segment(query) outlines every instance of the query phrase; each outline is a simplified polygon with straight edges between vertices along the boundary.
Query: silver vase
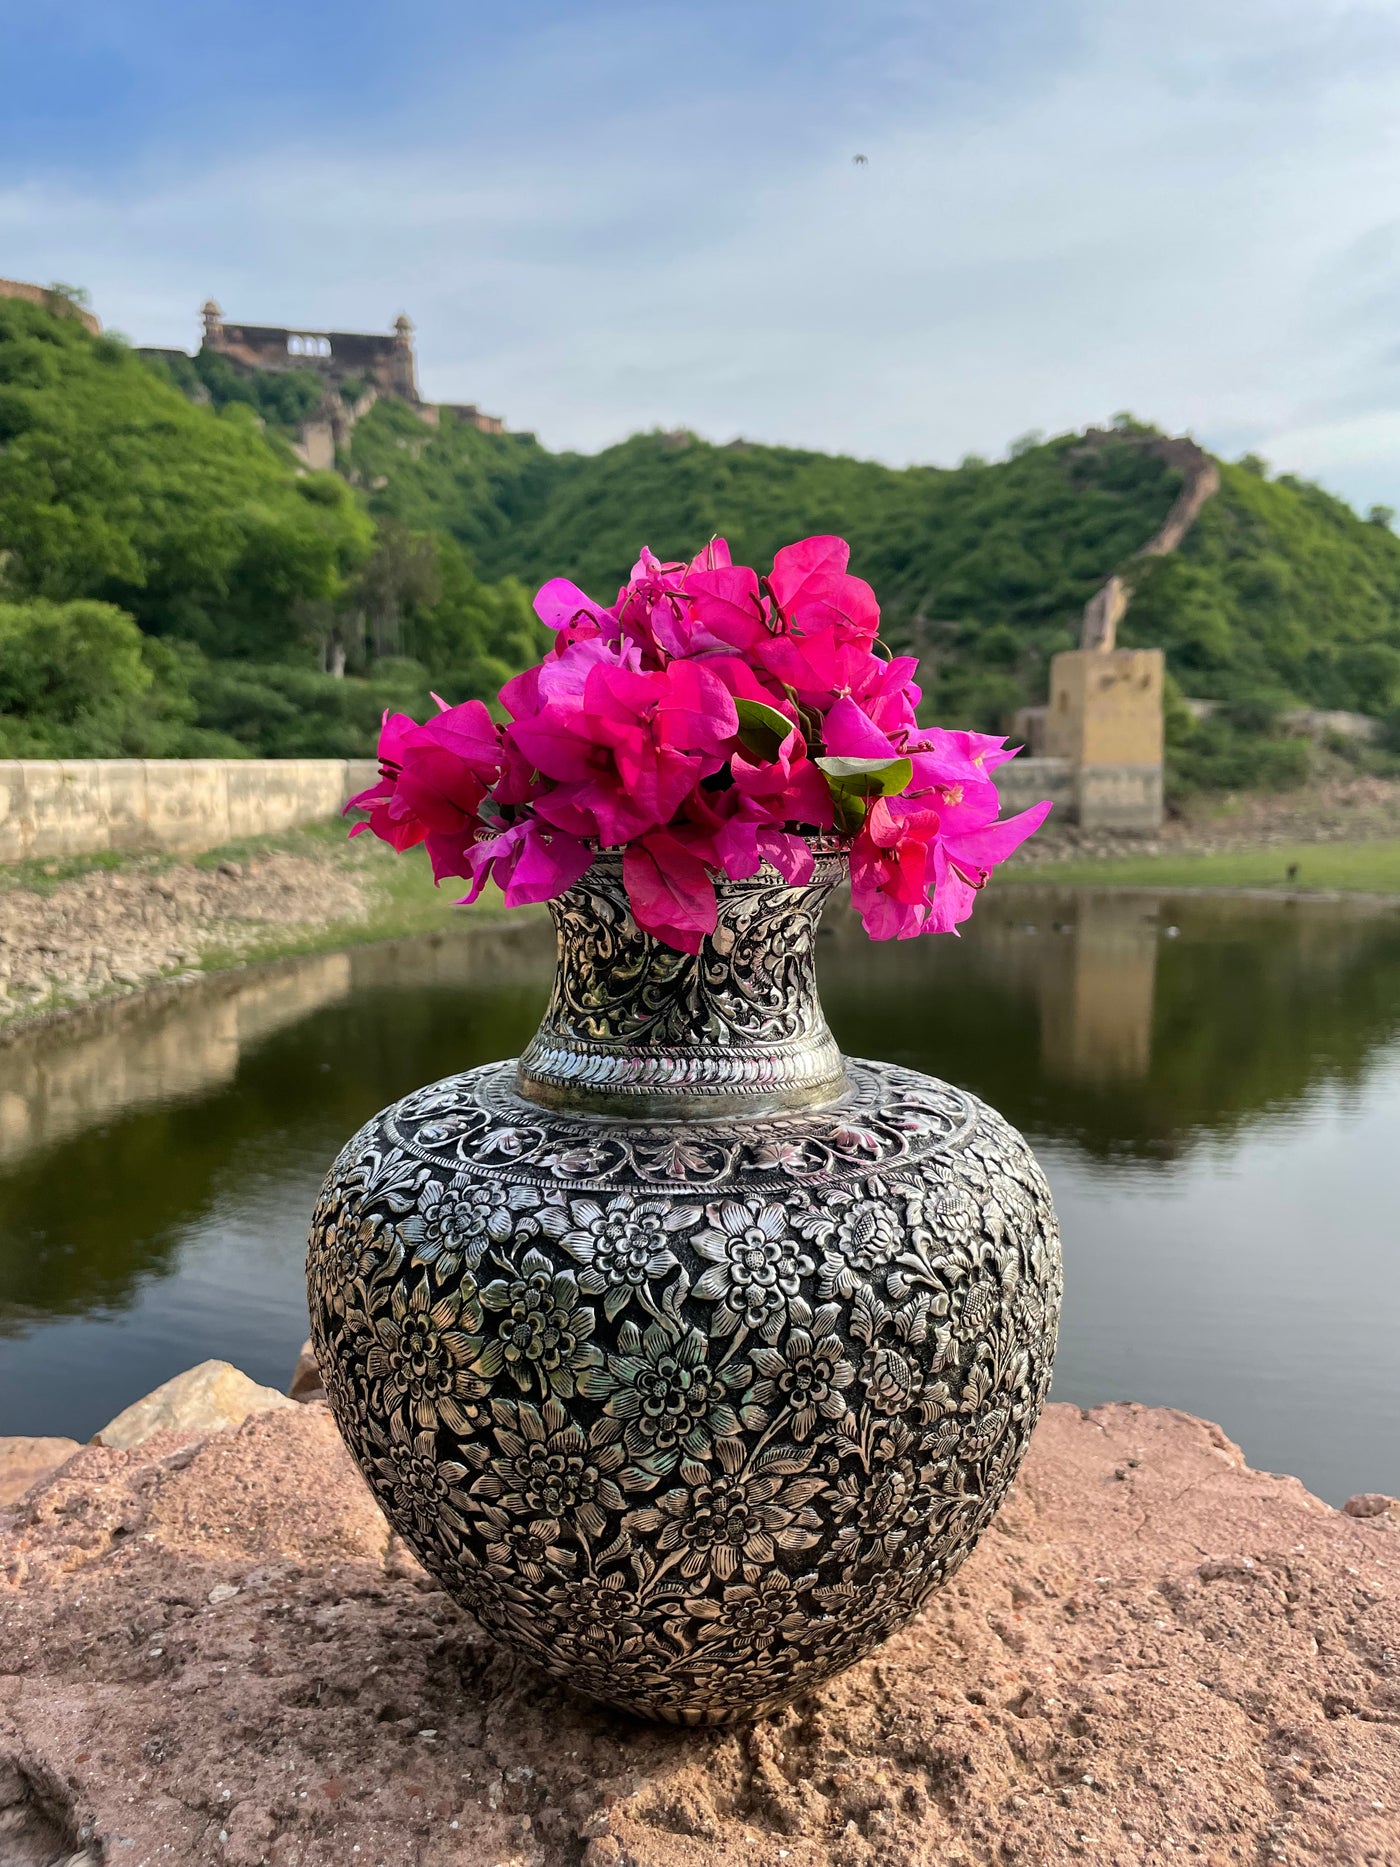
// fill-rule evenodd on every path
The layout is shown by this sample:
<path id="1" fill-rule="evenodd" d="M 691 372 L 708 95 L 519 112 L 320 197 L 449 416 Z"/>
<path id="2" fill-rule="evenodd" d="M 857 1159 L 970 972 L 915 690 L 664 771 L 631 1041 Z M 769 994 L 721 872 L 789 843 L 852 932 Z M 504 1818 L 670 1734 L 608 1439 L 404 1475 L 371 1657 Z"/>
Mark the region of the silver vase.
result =
<path id="1" fill-rule="evenodd" d="M 811 884 L 790 887 L 771 875 L 720 886 L 718 927 L 692 959 L 638 932 L 612 855 L 552 906 L 560 944 L 553 996 L 524 1057 L 475 1069 L 415 1092 L 370 1121 L 331 1168 L 311 1229 L 308 1276 L 313 1335 L 336 1422 L 388 1517 L 425 1565 L 489 1631 L 577 1690 L 652 1717 L 703 1724 L 756 1715 L 850 1665 L 906 1621 L 967 1556 L 1013 1480 L 1049 1385 L 1061 1288 L 1058 1234 L 1046 1182 L 1022 1138 L 976 1098 L 915 1071 L 841 1057 L 817 1000 L 812 951 L 822 906 L 844 870 L 841 854 L 821 849 Z"/>

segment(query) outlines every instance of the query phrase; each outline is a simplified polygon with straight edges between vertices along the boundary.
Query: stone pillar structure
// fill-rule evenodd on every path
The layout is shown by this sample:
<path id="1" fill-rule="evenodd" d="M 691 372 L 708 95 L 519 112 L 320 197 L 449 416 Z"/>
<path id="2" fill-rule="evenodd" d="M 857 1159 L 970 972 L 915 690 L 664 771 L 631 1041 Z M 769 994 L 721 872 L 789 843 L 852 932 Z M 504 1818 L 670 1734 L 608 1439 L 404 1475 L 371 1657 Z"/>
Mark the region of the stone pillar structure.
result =
<path id="1" fill-rule="evenodd" d="M 1069 759 L 1075 769 L 1076 816 L 1082 828 L 1154 832 L 1162 821 L 1163 707 L 1164 656 L 1159 649 L 1083 649 L 1058 654 L 1052 659 L 1050 700 L 1045 725 L 1045 750 L 1048 757 Z"/>
<path id="2" fill-rule="evenodd" d="M 415 404 L 418 400 L 412 324 L 406 314 L 401 313 L 395 321 L 393 354 L 391 368 L 393 392 L 405 400 Z"/>

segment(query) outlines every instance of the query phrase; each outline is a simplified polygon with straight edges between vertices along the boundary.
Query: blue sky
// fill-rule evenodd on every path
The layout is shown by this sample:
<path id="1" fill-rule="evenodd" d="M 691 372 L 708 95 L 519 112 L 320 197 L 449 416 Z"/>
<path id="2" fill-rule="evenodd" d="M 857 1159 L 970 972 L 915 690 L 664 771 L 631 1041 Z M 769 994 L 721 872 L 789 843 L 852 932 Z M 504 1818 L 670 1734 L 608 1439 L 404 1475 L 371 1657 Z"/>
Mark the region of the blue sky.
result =
<path id="1" fill-rule="evenodd" d="M 898 462 L 999 454 L 1017 434 L 1101 422 L 1123 407 L 1235 455 L 1249 448 L 1367 504 L 1400 500 L 1400 0 L 882 0 L 757 0 L 365 4 L 73 0 L 60 10 L 0 0 L 0 275 L 85 283 L 103 320 L 138 342 L 193 345 L 200 302 L 212 292 L 232 319 L 377 330 L 406 309 L 416 322 L 424 393 L 478 402 L 554 445 L 590 448 L 656 424 L 826 448 Z"/>

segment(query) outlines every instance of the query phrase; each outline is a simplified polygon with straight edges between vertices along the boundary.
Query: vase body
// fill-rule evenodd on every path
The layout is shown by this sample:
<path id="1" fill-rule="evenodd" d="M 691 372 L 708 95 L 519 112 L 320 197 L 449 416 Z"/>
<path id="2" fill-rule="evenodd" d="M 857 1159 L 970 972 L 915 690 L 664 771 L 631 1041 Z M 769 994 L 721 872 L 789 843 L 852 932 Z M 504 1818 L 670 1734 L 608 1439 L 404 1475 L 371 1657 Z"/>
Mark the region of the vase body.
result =
<path id="1" fill-rule="evenodd" d="M 771 875 L 720 886 L 719 925 L 693 959 L 640 934 L 627 909 L 618 859 L 604 857 L 553 906 L 561 951 L 549 1011 L 523 1059 L 475 1069 L 409 1095 L 366 1125 L 335 1161 L 313 1221 L 307 1269 L 314 1340 L 335 1419 L 387 1515 L 426 1566 L 489 1631 L 580 1691 L 646 1715 L 697 1724 L 755 1715 L 851 1664 L 908 1619 L 965 1558 L 1011 1483 L 1048 1389 L 1060 1296 L 1059 1240 L 1047 1186 L 1022 1137 L 975 1098 L 912 1070 L 841 1058 L 822 1017 L 812 969 L 817 921 L 843 860 L 820 852 L 811 884 L 794 888 Z"/>

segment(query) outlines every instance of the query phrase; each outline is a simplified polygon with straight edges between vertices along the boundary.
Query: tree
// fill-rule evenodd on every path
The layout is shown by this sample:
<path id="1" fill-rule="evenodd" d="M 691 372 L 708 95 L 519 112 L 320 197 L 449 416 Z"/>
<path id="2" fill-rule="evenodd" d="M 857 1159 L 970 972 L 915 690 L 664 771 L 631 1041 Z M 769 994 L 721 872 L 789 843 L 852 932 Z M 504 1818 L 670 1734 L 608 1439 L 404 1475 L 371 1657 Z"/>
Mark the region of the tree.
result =
<path id="1" fill-rule="evenodd" d="M 407 609 L 431 610 L 441 597 L 442 586 L 437 549 L 431 538 L 391 519 L 379 523 L 373 547 L 348 596 L 348 607 L 360 616 L 369 654 L 376 658 L 400 653 L 403 618 Z"/>

